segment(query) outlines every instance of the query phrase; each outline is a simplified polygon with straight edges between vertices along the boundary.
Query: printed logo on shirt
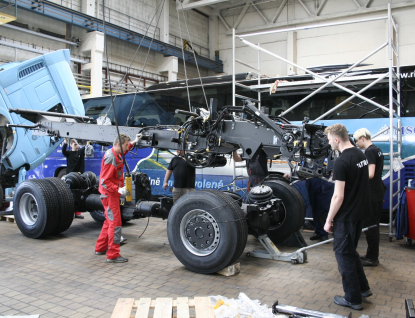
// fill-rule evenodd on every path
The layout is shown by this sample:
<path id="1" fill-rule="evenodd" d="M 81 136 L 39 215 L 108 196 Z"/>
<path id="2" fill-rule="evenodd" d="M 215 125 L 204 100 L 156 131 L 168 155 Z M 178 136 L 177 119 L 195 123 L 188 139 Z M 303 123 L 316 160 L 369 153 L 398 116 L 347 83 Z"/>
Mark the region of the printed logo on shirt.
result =
<path id="1" fill-rule="evenodd" d="M 363 167 L 368 165 L 368 160 L 366 159 L 364 160 L 360 161 L 362 162 L 357 163 L 357 167 L 359 168 L 363 168 Z"/>

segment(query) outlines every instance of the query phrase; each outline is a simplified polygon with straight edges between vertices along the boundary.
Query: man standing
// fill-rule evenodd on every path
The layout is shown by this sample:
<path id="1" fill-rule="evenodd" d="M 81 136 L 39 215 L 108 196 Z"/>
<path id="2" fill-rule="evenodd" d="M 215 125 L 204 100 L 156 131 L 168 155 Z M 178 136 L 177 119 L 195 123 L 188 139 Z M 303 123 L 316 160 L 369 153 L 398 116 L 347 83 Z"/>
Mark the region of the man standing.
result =
<path id="1" fill-rule="evenodd" d="M 371 133 L 365 128 L 361 128 L 356 131 L 353 136 L 356 144 L 360 149 L 365 149 L 365 155 L 369 164 L 369 178 L 370 192 L 371 212 L 370 216 L 366 219 L 364 226 L 378 225 L 376 227 L 368 230 L 365 233 L 368 246 L 366 254 L 362 259 L 362 266 L 377 266 L 379 263 L 379 246 L 380 236 L 379 229 L 380 219 L 385 191 L 385 187 L 382 180 L 382 174 L 384 159 L 382 151 L 371 142 Z"/>
<path id="2" fill-rule="evenodd" d="M 67 150 L 68 144 L 68 138 L 64 138 L 64 144 L 62 148 L 62 154 L 66 157 L 67 165 L 66 170 L 66 174 L 73 172 L 77 172 L 82 174 L 84 172 L 85 158 L 85 147 L 80 147 L 78 143 L 75 139 L 70 139 L 70 143 L 71 149 L 70 151 Z M 75 212 L 75 218 L 80 219 L 84 219 L 81 212 Z"/>
<path id="3" fill-rule="evenodd" d="M 306 180 L 306 184 L 310 205 L 312 210 L 314 225 L 314 234 L 310 238 L 310 240 L 319 240 L 324 241 L 328 239 L 328 233 L 324 229 L 324 224 L 329 210 L 330 204 L 331 199 L 333 195 L 334 188 L 334 184 L 321 178 L 315 177 Z"/>
<path id="4" fill-rule="evenodd" d="M 136 139 L 130 143 L 130 137 L 124 134 L 121 134 L 114 139 L 113 148 L 107 150 L 102 160 L 99 181 L 99 190 L 104 208 L 105 212 L 105 220 L 99 237 L 96 243 L 95 252 L 96 255 L 102 255 L 107 254 L 107 263 L 121 263 L 128 262 L 128 258 L 125 258 L 120 255 L 121 231 L 122 222 L 120 208 L 120 195 L 126 196 L 129 194 L 124 186 L 123 169 L 123 162 L 121 152 L 125 154 L 134 147 L 134 145 L 141 140 L 141 134 L 137 134 Z"/>
<path id="5" fill-rule="evenodd" d="M 173 204 L 183 195 L 195 190 L 195 168 L 187 163 L 182 150 L 177 150 L 177 155 L 170 162 L 166 172 L 164 181 L 163 185 L 163 189 L 166 190 L 168 186 L 168 181 L 173 173 L 174 176 L 174 185 L 172 193 L 173 197 Z"/>
<path id="6" fill-rule="evenodd" d="M 268 160 L 265 152 L 262 149 L 257 151 L 251 159 L 247 160 L 247 170 L 249 177 L 248 187 L 248 191 L 253 187 L 257 185 L 262 183 L 268 175 L 268 171 L 267 162 Z M 233 157 L 235 162 L 239 162 L 244 161 L 235 149 L 233 152 Z"/>
<path id="7" fill-rule="evenodd" d="M 84 169 L 85 147 L 79 147 L 79 145 L 75 139 L 71 139 L 70 141 L 71 151 L 67 151 L 68 144 L 68 140 L 69 139 L 65 138 L 63 147 L 62 148 L 62 153 L 66 158 L 67 159 L 67 163 L 66 174 L 69 174 L 71 172 L 75 172 L 84 173 Z"/>
<path id="8" fill-rule="evenodd" d="M 348 132 L 345 126 L 340 124 L 335 124 L 326 128 L 325 132 L 328 137 L 330 145 L 333 150 L 339 150 L 342 154 L 334 161 L 333 176 L 333 180 L 335 180 L 335 187 L 328 215 L 323 229 L 328 232 L 333 232 L 333 248 L 342 280 L 345 296 L 335 296 L 334 301 L 337 305 L 349 307 L 356 310 L 363 310 L 362 297 L 368 297 L 372 295 L 371 291 L 358 254 L 356 250 L 363 226 L 363 220 L 367 212 L 370 211 L 370 202 L 366 199 L 369 192 L 369 182 L 368 161 L 362 152 L 353 146 L 349 139 Z"/>

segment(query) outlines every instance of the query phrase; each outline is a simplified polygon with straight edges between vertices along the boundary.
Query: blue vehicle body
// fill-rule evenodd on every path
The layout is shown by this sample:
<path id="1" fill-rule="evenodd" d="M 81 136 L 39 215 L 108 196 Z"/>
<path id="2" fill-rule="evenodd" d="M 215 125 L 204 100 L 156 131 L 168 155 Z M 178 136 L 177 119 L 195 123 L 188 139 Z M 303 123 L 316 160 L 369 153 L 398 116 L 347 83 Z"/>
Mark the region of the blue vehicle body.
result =
<path id="1" fill-rule="evenodd" d="M 42 111 L 54 111 L 68 114 L 81 115 L 85 113 L 81 98 L 70 68 L 70 57 L 69 50 L 61 50 L 19 63 L 10 63 L 1 66 L 0 87 L 0 119 L 2 127 L 7 124 L 32 125 L 34 124 L 13 113 L 9 113 L 7 109 L 20 108 Z M 25 166 L 26 170 L 33 169 L 42 164 L 45 160 L 58 147 L 59 142 L 52 137 L 40 137 L 32 135 L 32 131 L 24 128 L 12 128 L 7 135 L 6 149 L 2 157 L 5 169 L 16 170 Z"/>

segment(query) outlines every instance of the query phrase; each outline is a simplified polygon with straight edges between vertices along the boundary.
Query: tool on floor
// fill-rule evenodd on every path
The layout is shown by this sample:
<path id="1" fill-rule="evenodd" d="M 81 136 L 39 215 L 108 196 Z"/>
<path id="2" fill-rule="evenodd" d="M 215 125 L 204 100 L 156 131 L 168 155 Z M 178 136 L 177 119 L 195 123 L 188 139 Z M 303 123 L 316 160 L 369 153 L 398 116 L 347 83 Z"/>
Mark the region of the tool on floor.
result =
<path id="1" fill-rule="evenodd" d="M 333 241 L 333 238 L 301 248 L 294 252 L 290 253 L 284 253 L 279 251 L 279 250 L 266 234 L 265 235 L 261 235 L 257 238 L 266 250 L 254 250 L 246 255 L 251 256 L 259 258 L 263 258 L 275 260 L 291 262 L 294 264 L 300 264 L 304 263 L 307 259 L 307 250 Z M 373 225 L 362 229 L 362 233 L 372 228 L 377 227 L 377 225 Z"/>
<path id="2" fill-rule="evenodd" d="M 301 317 L 307 316 L 305 317 L 322 318 L 352 318 L 352 313 L 350 312 L 348 316 L 344 316 L 335 314 L 322 312 L 318 311 L 310 310 L 303 308 L 296 307 L 287 305 L 279 305 L 277 300 L 272 306 L 272 313 L 275 314 L 281 313 L 288 314 L 292 314 L 295 318 L 297 314 L 303 316 Z"/>

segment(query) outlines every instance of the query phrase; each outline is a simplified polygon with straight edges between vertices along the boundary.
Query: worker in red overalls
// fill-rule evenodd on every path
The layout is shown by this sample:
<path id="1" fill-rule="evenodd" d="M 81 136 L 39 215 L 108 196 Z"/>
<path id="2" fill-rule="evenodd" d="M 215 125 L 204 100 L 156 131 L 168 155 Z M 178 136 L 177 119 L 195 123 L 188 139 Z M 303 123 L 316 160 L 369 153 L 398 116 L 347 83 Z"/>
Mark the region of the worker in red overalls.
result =
<path id="1" fill-rule="evenodd" d="M 107 263 L 123 263 L 128 261 L 128 258 L 125 258 L 120 255 L 121 231 L 122 222 L 120 208 L 120 196 L 126 196 L 129 194 L 124 186 L 123 169 L 123 163 L 121 151 L 125 154 L 134 147 L 137 142 L 141 140 L 141 134 L 137 134 L 136 138 L 132 143 L 130 137 L 124 134 L 121 134 L 114 139 L 113 148 L 107 150 L 102 160 L 99 182 L 99 191 L 101 194 L 101 198 L 105 212 L 105 220 L 99 237 L 96 243 L 95 252 L 96 255 L 102 255 L 107 254 Z"/>

